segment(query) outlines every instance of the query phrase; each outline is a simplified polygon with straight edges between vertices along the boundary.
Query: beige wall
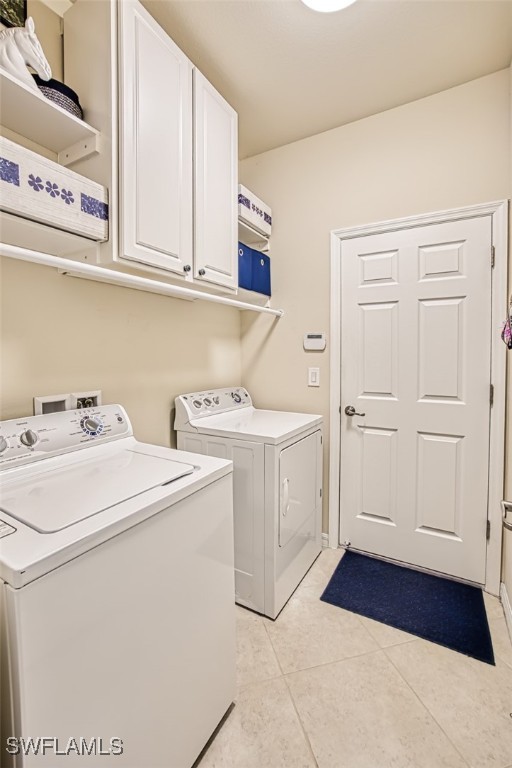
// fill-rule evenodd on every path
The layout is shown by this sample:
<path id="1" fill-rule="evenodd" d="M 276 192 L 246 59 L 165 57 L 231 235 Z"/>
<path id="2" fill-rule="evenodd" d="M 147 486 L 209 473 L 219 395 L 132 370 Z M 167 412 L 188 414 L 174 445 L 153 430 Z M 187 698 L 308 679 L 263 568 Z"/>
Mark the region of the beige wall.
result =
<path id="1" fill-rule="evenodd" d="M 141 440 L 163 445 L 175 444 L 170 428 L 170 413 L 176 395 L 187 391 L 241 384 L 240 316 L 238 311 L 201 302 L 188 302 L 59 275 L 55 270 L 3 259 L 0 263 L 1 292 L 0 418 L 9 418 L 32 413 L 34 396 L 101 388 L 104 402 L 119 402 L 125 406 L 132 420 L 136 437 Z M 56 79 L 62 79 L 62 56 L 59 17 L 39 0 L 28 0 L 28 14 L 34 17 L 37 33 Z M 5 135 L 48 156 L 53 155 L 4 130 Z"/>
<path id="2" fill-rule="evenodd" d="M 237 310 L 200 302 L 190 302 L 59 275 L 54 269 L 3 259 L 0 263 L 1 296 L 0 418 L 9 418 L 32 413 L 33 395 L 55 394 L 101 388 L 104 402 L 119 402 L 125 406 L 132 420 L 136 437 L 141 440 L 163 445 L 170 445 L 170 411 L 176 395 L 187 391 L 241 384 L 240 333 L 240 314 Z"/>
<path id="3" fill-rule="evenodd" d="M 52 77 L 62 81 L 62 53 L 61 20 L 58 15 L 39 0 L 27 0 L 27 17 L 32 17 L 34 21 L 36 34 L 42 46 L 43 50 L 52 70 Z M 0 23 L 0 29 L 5 29 L 4 25 Z"/>
<path id="4" fill-rule="evenodd" d="M 348 125 L 242 161 L 239 180 L 271 205 L 273 214 L 271 246 L 273 290 L 273 306 L 284 308 L 286 315 L 278 321 L 246 314 L 242 321 L 242 379 L 260 406 L 322 413 L 327 426 L 329 417 L 329 342 L 324 353 L 305 353 L 301 344 L 305 331 L 329 331 L 330 247 L 329 234 L 332 229 L 507 198 L 510 194 L 510 109 L 509 70 L 505 70 L 464 85 Z M 307 388 L 307 365 L 321 366 L 321 388 Z M 327 507 L 324 503 L 324 527 L 327 531 Z M 332 94 L 332 98 L 343 98 L 343 94 Z"/>
<path id="5" fill-rule="evenodd" d="M 43 3 L 38 0 L 28 0 L 27 5 L 27 14 L 33 18 L 35 26 L 35 30 L 44 52 L 52 70 L 52 78 L 63 81 L 62 51 L 61 18 Z"/>
<path id="6" fill-rule="evenodd" d="M 61 18 L 39 0 L 27 0 L 27 15 L 34 19 L 36 33 L 52 70 L 52 78 L 63 81 L 61 23 Z M 0 125 L 0 135 L 20 144 L 33 151 L 37 152 L 50 159 L 56 160 L 55 153 L 34 143 Z M 0 24 L 0 30 L 4 26 Z"/>

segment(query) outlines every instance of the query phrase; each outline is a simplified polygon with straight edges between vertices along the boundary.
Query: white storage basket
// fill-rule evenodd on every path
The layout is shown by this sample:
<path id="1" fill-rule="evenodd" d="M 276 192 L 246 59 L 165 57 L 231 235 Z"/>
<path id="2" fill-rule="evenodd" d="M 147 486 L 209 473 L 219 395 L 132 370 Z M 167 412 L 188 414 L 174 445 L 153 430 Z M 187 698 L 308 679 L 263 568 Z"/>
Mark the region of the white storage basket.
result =
<path id="1" fill-rule="evenodd" d="M 0 210 L 67 231 L 97 241 L 108 240 L 108 189 L 44 157 L 0 136 Z"/>
<path id="2" fill-rule="evenodd" d="M 270 236 L 272 221 L 270 207 L 267 205 L 243 185 L 239 185 L 238 190 L 238 215 L 241 220 L 264 235 Z"/>

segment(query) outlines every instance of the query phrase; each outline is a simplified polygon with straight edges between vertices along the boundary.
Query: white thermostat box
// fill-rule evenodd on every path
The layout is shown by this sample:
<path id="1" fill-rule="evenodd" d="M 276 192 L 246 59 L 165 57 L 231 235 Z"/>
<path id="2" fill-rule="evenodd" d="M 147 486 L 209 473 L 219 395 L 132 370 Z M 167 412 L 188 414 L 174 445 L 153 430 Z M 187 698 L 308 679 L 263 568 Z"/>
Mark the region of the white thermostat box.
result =
<path id="1" fill-rule="evenodd" d="M 309 333 L 304 335 L 304 349 L 307 351 L 323 351 L 326 346 L 326 338 L 325 333 Z"/>

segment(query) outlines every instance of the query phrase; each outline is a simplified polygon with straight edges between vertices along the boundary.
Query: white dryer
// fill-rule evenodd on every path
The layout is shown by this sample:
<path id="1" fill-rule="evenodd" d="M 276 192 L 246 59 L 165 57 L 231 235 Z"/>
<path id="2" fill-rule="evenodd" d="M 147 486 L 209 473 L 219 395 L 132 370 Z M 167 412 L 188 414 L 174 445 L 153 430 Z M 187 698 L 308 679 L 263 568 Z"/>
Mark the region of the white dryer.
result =
<path id="1" fill-rule="evenodd" d="M 232 463 L 136 442 L 125 410 L 118 404 L 0 422 L 0 596 L 1 766 L 56 766 L 63 758 L 66 765 L 113 765 L 125 768 L 190 768 L 233 700 L 235 691 L 234 583 L 233 572 Z"/>
<path id="2" fill-rule="evenodd" d="M 235 590 L 237 602 L 271 618 L 275 619 L 321 550 L 322 484 L 322 417 L 317 415 L 256 409 L 247 390 L 239 387 L 184 394 L 176 398 L 175 426 L 179 449 L 233 460 L 234 467 Z"/>

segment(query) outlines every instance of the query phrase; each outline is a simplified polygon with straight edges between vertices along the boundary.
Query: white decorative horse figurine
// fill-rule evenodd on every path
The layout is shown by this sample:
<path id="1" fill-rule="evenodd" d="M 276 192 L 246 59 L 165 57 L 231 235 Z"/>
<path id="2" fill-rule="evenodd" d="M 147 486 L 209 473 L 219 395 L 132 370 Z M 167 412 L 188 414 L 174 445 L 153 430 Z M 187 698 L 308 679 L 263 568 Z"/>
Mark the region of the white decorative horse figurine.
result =
<path id="1" fill-rule="evenodd" d="M 28 70 L 27 65 L 33 68 L 41 78 L 46 81 L 51 78 L 51 69 L 36 34 L 33 20 L 30 16 L 26 21 L 24 27 L 18 27 L 10 28 L 0 31 L 0 66 L 14 76 L 30 87 L 38 90 L 37 85 Z"/>

